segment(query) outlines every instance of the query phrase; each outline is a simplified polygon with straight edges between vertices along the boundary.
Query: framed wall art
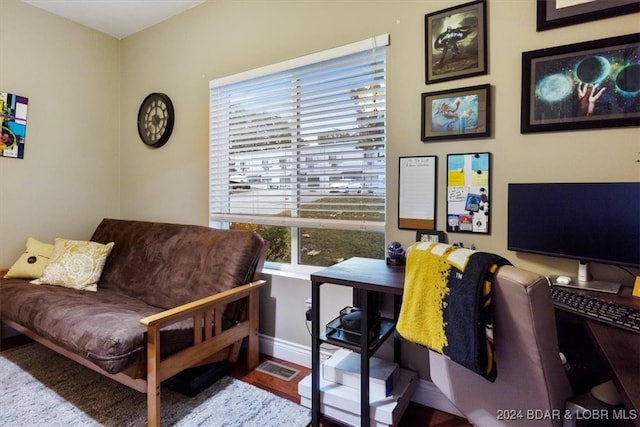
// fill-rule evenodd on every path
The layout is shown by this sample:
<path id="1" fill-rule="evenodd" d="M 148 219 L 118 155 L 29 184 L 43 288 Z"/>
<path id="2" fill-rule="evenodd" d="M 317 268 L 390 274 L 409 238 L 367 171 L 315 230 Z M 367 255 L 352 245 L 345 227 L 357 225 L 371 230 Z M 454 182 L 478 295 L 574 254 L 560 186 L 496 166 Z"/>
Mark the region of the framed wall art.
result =
<path id="1" fill-rule="evenodd" d="M 522 88 L 521 133 L 557 131 L 628 126 L 640 126 L 640 64 L 637 60 L 640 56 L 640 33 L 627 35 L 526 52 L 522 53 Z"/>
<path id="2" fill-rule="evenodd" d="M 27 121 L 28 99 L 29 98 L 9 93 L 0 91 L 0 121 L 1 125 L 0 136 L 0 157 L 23 159 L 25 143 Z"/>
<path id="3" fill-rule="evenodd" d="M 487 74 L 487 51 L 486 2 L 482 0 L 453 7 L 425 15 L 425 57 L 426 79 L 427 84 L 463 78 L 478 75 Z"/>
<path id="4" fill-rule="evenodd" d="M 427 93 L 423 93 L 421 109 L 422 113 L 421 136 L 422 141 L 427 142 L 447 139 L 478 138 L 490 136 L 491 87 L 489 84 Z"/>
<path id="5" fill-rule="evenodd" d="M 436 182 L 437 156 L 417 156 L 413 157 L 399 157 L 398 229 L 420 229 L 435 230 L 436 221 Z"/>
<path id="6" fill-rule="evenodd" d="M 416 235 L 416 242 L 444 243 L 446 243 L 445 235 L 443 231 L 431 230 L 417 230 Z"/>
<path id="7" fill-rule="evenodd" d="M 640 0 L 585 0 L 581 1 L 559 0 L 537 0 L 537 31 L 542 31 L 560 27 L 583 23 L 612 17 L 631 13 L 640 12 Z"/>
<path id="8" fill-rule="evenodd" d="M 447 159 L 447 232 L 476 233 L 490 234 L 490 152 L 483 153 L 455 154 L 448 154 Z"/>

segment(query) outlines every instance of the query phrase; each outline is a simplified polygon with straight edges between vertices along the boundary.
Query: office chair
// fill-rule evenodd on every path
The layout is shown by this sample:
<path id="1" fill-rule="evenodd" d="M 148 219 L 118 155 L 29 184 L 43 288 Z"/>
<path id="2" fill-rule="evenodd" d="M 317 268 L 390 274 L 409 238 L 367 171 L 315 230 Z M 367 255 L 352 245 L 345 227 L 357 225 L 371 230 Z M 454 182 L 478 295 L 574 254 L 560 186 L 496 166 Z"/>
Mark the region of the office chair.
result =
<path id="1" fill-rule="evenodd" d="M 430 375 L 433 382 L 440 390 L 472 424 L 480 427 L 489 426 L 542 426 L 565 427 L 575 425 L 575 412 L 584 408 L 591 409 L 604 407 L 590 396 L 584 396 L 565 406 L 572 394 L 572 389 L 559 354 L 554 309 L 546 279 L 539 275 L 511 266 L 502 266 L 498 271 L 493 282 L 493 329 L 496 348 L 497 378 L 493 383 L 433 351 L 429 351 Z M 572 417 L 567 417 L 565 411 L 572 411 Z"/>

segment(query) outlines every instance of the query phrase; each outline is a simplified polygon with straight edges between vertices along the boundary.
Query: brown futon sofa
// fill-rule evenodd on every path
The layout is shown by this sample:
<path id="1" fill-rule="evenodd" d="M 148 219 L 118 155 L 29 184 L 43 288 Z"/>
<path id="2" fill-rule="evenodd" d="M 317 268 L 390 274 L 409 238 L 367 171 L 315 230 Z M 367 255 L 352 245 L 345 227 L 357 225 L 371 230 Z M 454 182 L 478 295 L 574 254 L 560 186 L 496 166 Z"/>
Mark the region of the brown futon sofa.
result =
<path id="1" fill-rule="evenodd" d="M 148 425 L 158 425 L 160 418 L 160 383 L 189 367 L 222 360 L 236 361 L 246 337 L 247 366 L 252 370 L 258 363 L 258 329 L 259 291 L 264 282 L 257 279 L 266 258 L 267 244 L 258 234 L 249 231 L 212 229 L 202 226 L 108 219 L 103 219 L 89 240 L 103 244 L 114 243 L 103 269 L 96 291 L 79 290 L 59 286 L 31 284 L 27 279 L 0 279 L 0 332 L 3 323 L 87 367 L 148 395 Z"/>

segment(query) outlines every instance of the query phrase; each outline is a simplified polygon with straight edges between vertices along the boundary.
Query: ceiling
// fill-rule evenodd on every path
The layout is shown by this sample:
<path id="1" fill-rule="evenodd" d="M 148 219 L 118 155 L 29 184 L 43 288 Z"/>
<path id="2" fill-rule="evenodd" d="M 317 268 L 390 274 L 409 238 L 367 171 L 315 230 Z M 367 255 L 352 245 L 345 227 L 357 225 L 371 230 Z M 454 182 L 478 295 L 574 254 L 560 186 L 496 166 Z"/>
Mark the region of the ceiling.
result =
<path id="1" fill-rule="evenodd" d="M 23 2 L 48 11 L 112 36 L 118 39 L 124 38 L 205 2 L 207 0 L 22 0 Z"/>

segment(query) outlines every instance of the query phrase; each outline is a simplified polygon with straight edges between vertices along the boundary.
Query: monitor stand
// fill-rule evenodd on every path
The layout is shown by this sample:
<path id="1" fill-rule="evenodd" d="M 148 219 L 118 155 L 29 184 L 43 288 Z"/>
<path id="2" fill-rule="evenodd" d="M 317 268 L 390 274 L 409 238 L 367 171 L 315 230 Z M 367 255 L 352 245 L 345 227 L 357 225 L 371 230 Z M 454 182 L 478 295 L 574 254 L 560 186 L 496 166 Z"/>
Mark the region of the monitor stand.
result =
<path id="1" fill-rule="evenodd" d="M 554 278 L 553 285 L 557 286 L 570 288 L 584 290 L 616 294 L 620 291 L 621 284 L 619 283 L 603 281 L 583 281 L 575 280 L 573 277 L 571 282 L 567 284 L 563 283 L 558 283 Z"/>

